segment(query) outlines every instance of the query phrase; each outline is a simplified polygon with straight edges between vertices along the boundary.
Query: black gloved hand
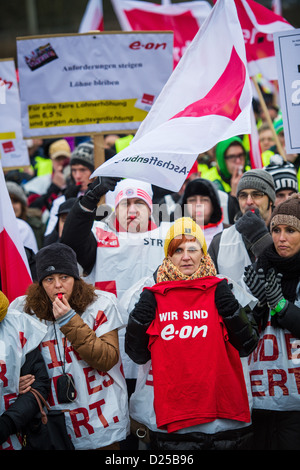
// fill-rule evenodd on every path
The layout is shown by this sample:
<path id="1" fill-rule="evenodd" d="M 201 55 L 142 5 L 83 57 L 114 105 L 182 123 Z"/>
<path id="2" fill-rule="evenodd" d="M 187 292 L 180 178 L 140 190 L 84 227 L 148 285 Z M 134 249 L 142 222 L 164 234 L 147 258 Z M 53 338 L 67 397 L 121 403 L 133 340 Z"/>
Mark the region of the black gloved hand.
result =
<path id="1" fill-rule="evenodd" d="M 241 217 L 236 221 L 235 226 L 238 232 L 240 232 L 243 236 L 252 246 L 256 241 L 260 239 L 265 235 L 269 233 L 266 225 L 264 221 L 259 214 L 258 209 L 255 209 L 255 213 L 248 211 Z"/>
<path id="2" fill-rule="evenodd" d="M 253 295 L 253 296 L 257 298 L 260 306 L 266 305 L 267 299 L 265 289 L 265 282 L 266 282 L 264 273 L 261 268 L 256 272 L 253 266 L 254 265 L 250 265 L 245 268 L 243 280 Z"/>
<path id="3" fill-rule="evenodd" d="M 265 287 L 267 302 L 270 308 L 270 309 L 274 309 L 280 300 L 283 300 L 284 298 L 282 291 L 281 282 L 283 276 L 280 272 L 276 274 L 274 268 L 273 268 L 268 271 L 268 272 L 266 276 L 266 282 Z"/>
<path id="4" fill-rule="evenodd" d="M 217 286 L 215 292 L 215 303 L 218 311 L 220 315 L 224 317 L 232 315 L 239 307 L 239 304 L 234 295 L 226 279 L 223 279 Z"/>
<path id="5" fill-rule="evenodd" d="M 155 316 L 157 303 L 156 302 L 155 296 L 150 290 L 146 289 L 141 293 L 139 300 L 136 304 L 130 315 L 141 324 L 150 324 L 154 320 Z"/>
<path id="6" fill-rule="evenodd" d="M 82 185 L 71 184 L 65 189 L 63 195 L 64 193 L 65 198 L 67 199 L 75 197 L 77 197 L 79 190 L 80 192 L 81 186 Z"/>
<path id="7" fill-rule="evenodd" d="M 81 205 L 90 210 L 95 210 L 99 202 L 100 198 L 104 195 L 109 191 L 113 191 L 116 185 L 122 178 L 108 177 L 96 177 L 94 181 L 88 185 L 87 191 L 81 200 Z"/>

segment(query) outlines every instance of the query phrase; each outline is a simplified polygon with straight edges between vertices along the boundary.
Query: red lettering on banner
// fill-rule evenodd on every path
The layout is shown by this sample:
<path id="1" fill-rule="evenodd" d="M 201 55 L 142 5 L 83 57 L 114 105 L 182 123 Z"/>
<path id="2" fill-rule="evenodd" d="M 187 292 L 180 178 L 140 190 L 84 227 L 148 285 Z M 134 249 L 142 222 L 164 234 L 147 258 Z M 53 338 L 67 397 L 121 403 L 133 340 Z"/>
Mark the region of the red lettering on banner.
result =
<path id="1" fill-rule="evenodd" d="M 47 365 L 49 369 L 51 369 L 57 367 L 62 366 L 62 361 L 59 361 L 57 357 L 56 352 L 55 346 L 57 343 L 57 341 L 55 340 L 51 340 L 43 342 L 42 343 L 42 347 L 48 347 L 50 355 L 52 362 L 48 364 Z"/>
<path id="2" fill-rule="evenodd" d="M 98 416 L 104 428 L 108 427 L 109 425 L 107 421 L 102 413 L 101 408 L 101 406 L 105 404 L 105 400 L 103 399 L 102 399 L 97 402 L 90 405 L 89 406 L 90 410 L 96 409 Z"/>
<path id="3" fill-rule="evenodd" d="M 109 380 L 103 380 L 102 385 L 107 388 L 108 387 L 114 383 L 114 380 L 108 373 L 100 371 L 97 371 L 100 376 L 105 377 L 107 375 L 109 378 Z"/>
<path id="4" fill-rule="evenodd" d="M 23 347 L 24 349 L 25 343 L 26 345 L 27 340 L 24 334 L 24 332 L 19 332 L 19 337 L 22 349 Z"/>
<path id="5" fill-rule="evenodd" d="M 145 384 L 151 386 L 153 386 L 153 376 L 152 367 L 150 367 L 150 370 L 149 370 L 147 378 Z"/>
<path id="6" fill-rule="evenodd" d="M 111 292 L 112 293 L 117 297 L 117 293 L 116 282 L 115 280 L 111 280 L 109 281 L 99 281 L 95 282 L 95 285 L 96 289 L 102 290 L 107 292 Z"/>
<path id="7" fill-rule="evenodd" d="M 102 385 L 100 384 L 94 387 L 91 387 L 90 384 L 96 380 L 95 374 L 89 375 L 91 371 L 92 372 L 95 370 L 91 367 L 86 367 L 88 368 L 84 368 L 83 371 L 85 376 L 88 392 L 90 395 L 98 392 L 102 390 Z"/>
<path id="8" fill-rule="evenodd" d="M 95 322 L 93 329 L 94 331 L 98 330 L 96 329 L 103 324 L 108 321 L 106 316 L 104 312 L 100 310 L 99 310 L 96 317 Z"/>
<path id="9" fill-rule="evenodd" d="M 12 394 L 8 394 L 4 396 L 4 402 L 5 410 L 6 410 L 10 407 L 11 403 L 17 396 L 17 394 L 15 393 L 10 393 Z"/>
<path id="10" fill-rule="evenodd" d="M 3 387 L 6 387 L 8 384 L 8 380 L 6 376 L 5 375 L 7 371 L 6 363 L 2 361 L 0 363 L 0 381 L 1 379 L 3 383 Z"/>
<path id="11" fill-rule="evenodd" d="M 269 391 L 269 395 L 271 396 L 275 396 L 275 387 L 279 387 L 282 391 L 284 396 L 289 394 L 288 388 L 286 386 L 287 379 L 287 375 L 285 371 L 281 369 L 275 369 L 273 370 L 269 370 L 267 371 L 268 375 Z M 281 377 L 281 379 L 274 380 L 276 375 L 282 376 Z"/>
<path id="12" fill-rule="evenodd" d="M 252 362 L 263 361 L 273 361 L 277 359 L 278 357 L 278 345 L 277 340 L 275 335 L 267 334 L 266 334 L 259 340 L 258 345 L 255 350 L 251 354 L 248 359 L 248 363 L 249 365 L 252 359 L 254 361 Z M 272 354 L 270 355 L 266 355 L 266 347 L 265 342 L 269 340 L 270 342 L 271 340 L 272 348 Z"/>
<path id="13" fill-rule="evenodd" d="M 94 429 L 93 428 L 89 423 L 89 417 L 88 410 L 84 408 L 79 408 L 75 410 L 70 410 L 70 415 L 74 431 L 76 437 L 81 437 L 82 435 L 80 429 L 82 426 L 86 428 L 89 434 L 93 434 L 94 433 Z M 80 420 L 80 415 L 82 416 Z"/>
<path id="14" fill-rule="evenodd" d="M 297 388 L 298 394 L 300 394 L 300 369 L 298 368 L 290 368 L 292 369 L 288 369 L 288 371 L 290 374 L 294 374 L 295 381 Z"/>
<path id="15" fill-rule="evenodd" d="M 252 396 L 254 397 L 265 396 L 265 392 L 264 391 L 258 392 L 260 391 L 255 392 L 253 391 L 253 387 L 260 386 L 262 385 L 262 380 L 253 380 L 253 376 L 258 375 L 263 375 L 263 371 L 261 370 L 253 370 L 255 371 L 250 371 L 250 380 L 252 392 Z"/>
<path id="16" fill-rule="evenodd" d="M 290 360 L 298 360 L 299 363 L 300 355 L 300 349 L 299 351 L 300 344 L 300 340 L 295 338 L 292 334 L 288 333 L 285 333 L 284 338 L 285 336 L 285 340 L 288 358 Z"/>

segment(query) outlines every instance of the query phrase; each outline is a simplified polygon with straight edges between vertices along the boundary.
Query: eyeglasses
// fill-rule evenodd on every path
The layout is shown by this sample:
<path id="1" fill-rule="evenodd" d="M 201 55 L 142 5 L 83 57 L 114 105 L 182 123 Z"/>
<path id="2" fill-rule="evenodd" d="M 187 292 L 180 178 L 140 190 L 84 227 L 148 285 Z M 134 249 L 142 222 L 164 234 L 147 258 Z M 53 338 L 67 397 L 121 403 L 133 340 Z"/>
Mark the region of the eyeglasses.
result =
<path id="1" fill-rule="evenodd" d="M 228 155 L 223 158 L 226 160 L 234 160 L 241 159 L 245 158 L 245 153 L 241 153 L 234 155 L 235 154 Z"/>
<path id="2" fill-rule="evenodd" d="M 247 193 L 242 191 L 238 194 L 238 199 L 245 200 L 250 196 L 252 200 L 259 200 L 266 194 L 260 191 L 255 191 Z"/>

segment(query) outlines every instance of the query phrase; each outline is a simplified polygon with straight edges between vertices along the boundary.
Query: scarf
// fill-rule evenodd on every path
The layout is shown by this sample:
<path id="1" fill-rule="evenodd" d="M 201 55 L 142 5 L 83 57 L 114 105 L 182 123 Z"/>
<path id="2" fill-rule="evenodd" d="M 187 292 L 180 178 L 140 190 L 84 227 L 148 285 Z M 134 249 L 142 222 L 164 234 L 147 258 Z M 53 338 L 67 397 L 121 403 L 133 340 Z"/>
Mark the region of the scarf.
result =
<path id="1" fill-rule="evenodd" d="M 157 274 L 157 282 L 161 282 L 181 280 L 191 280 L 203 277 L 210 276 L 216 276 L 217 273 L 213 262 L 209 254 L 205 254 L 201 259 L 199 267 L 193 274 L 189 276 L 182 273 L 172 262 L 169 258 L 164 258 L 163 262 L 158 269 Z"/>
<path id="2" fill-rule="evenodd" d="M 286 299 L 294 303 L 296 299 L 296 289 L 300 279 L 300 252 L 291 257 L 281 257 L 275 250 L 274 243 L 266 249 L 262 255 L 258 258 L 257 263 L 257 269 L 263 268 L 265 275 L 269 269 L 273 267 L 277 273 L 283 274 L 282 282 L 281 282 L 283 294 Z"/>

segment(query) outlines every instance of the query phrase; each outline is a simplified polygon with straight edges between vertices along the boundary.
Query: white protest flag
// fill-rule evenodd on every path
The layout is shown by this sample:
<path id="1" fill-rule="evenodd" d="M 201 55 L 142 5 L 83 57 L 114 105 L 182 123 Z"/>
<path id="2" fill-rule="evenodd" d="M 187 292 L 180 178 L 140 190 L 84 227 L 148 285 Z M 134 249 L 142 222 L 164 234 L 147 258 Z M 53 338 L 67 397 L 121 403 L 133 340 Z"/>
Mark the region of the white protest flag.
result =
<path id="1" fill-rule="evenodd" d="M 251 132 L 250 110 L 252 103 L 251 85 L 246 66 L 245 47 L 242 32 L 235 5 L 233 0 L 224 0 L 216 4 L 175 69 L 140 127 L 130 145 L 96 169 L 92 176 L 100 175 L 140 179 L 174 191 L 179 191 L 198 154 L 207 151 L 220 141 L 233 136 Z"/>
<path id="2" fill-rule="evenodd" d="M 31 275 L 25 251 L 18 228 L 17 221 L 7 189 L 3 172 L 2 166 L 0 163 L 0 269 L 1 289 L 11 303 L 17 297 L 25 294 L 27 288 L 32 282 Z"/>
<path id="3" fill-rule="evenodd" d="M 82 33 L 92 31 L 104 31 L 103 13 L 103 9 L 102 0 L 89 0 L 83 17 L 79 29 L 79 33 Z"/>

